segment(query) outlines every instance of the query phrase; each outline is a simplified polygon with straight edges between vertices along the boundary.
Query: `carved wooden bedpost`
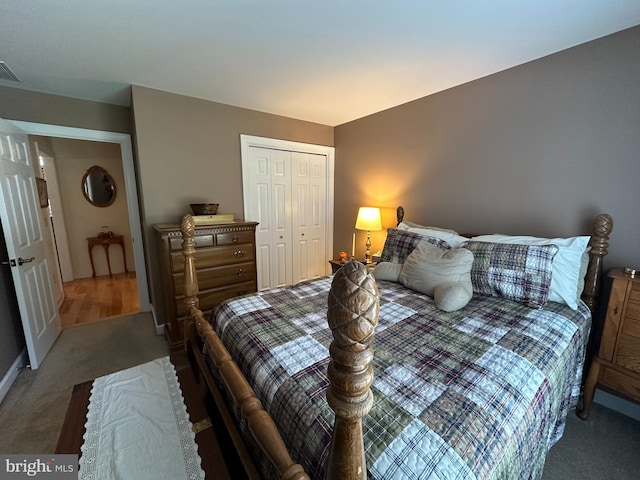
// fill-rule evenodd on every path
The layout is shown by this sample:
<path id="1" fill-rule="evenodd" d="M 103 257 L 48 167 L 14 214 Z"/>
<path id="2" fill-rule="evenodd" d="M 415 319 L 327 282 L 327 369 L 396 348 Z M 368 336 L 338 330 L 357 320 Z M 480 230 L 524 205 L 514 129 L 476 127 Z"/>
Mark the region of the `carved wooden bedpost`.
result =
<path id="1" fill-rule="evenodd" d="M 592 234 L 589 244 L 591 248 L 589 266 L 585 278 L 585 284 L 582 296 L 583 300 L 593 313 L 596 307 L 601 288 L 601 284 L 603 273 L 603 258 L 608 252 L 608 246 L 609 236 L 613 227 L 613 221 L 611 216 L 607 214 L 600 214 L 594 219 Z"/>
<path id="2" fill-rule="evenodd" d="M 183 239 L 183 254 L 185 258 L 184 281 L 184 301 L 187 307 L 187 312 L 191 312 L 191 307 L 199 308 L 199 302 L 198 298 L 199 288 L 196 274 L 194 253 L 195 255 L 195 240 L 194 236 L 195 228 L 195 223 L 191 215 L 187 214 L 182 217 L 180 228 Z"/>
<path id="3" fill-rule="evenodd" d="M 327 370 L 330 384 L 327 390 L 327 400 L 335 415 L 334 429 L 326 473 L 326 479 L 346 480 L 363 479 L 367 478 L 367 472 L 362 429 L 362 417 L 368 413 L 373 404 L 373 395 L 370 389 L 373 379 L 373 352 L 370 347 L 379 315 L 379 302 L 376 282 L 362 263 L 354 261 L 346 264 L 337 272 L 333 280 L 328 300 L 328 322 L 334 337 L 330 347 L 331 360 Z"/>

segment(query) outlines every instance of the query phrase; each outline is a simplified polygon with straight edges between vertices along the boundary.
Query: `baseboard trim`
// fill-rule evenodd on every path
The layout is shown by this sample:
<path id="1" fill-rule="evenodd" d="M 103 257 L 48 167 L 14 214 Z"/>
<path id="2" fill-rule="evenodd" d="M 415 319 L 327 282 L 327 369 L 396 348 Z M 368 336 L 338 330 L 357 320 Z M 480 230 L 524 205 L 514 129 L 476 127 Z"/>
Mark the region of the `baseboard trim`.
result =
<path id="1" fill-rule="evenodd" d="M 625 399 L 621 398 L 602 390 L 596 389 L 594 397 L 594 402 L 634 419 L 640 421 L 640 405 L 638 405 Z"/>
<path id="2" fill-rule="evenodd" d="M 156 333 L 158 335 L 164 335 L 165 325 L 163 324 L 159 325 L 157 321 L 157 317 L 156 314 L 155 309 L 152 304 L 151 307 L 151 312 L 154 322 Z"/>
<path id="3" fill-rule="evenodd" d="M 16 379 L 19 373 L 19 370 L 26 365 L 28 360 L 26 348 L 24 348 L 16 358 L 5 375 L 0 382 L 0 404 L 3 401 L 12 385 Z"/>

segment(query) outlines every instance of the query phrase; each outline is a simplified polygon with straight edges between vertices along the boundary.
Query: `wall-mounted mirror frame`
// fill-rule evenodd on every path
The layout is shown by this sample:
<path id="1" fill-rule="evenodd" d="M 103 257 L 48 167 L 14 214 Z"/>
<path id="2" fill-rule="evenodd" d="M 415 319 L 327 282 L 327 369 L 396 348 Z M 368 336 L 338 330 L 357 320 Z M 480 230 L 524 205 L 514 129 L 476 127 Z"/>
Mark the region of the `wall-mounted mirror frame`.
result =
<path id="1" fill-rule="evenodd" d="M 115 181 L 106 170 L 99 166 L 91 166 L 85 173 L 82 179 L 81 186 L 84 197 L 88 202 L 97 207 L 106 207 L 112 204 L 115 200 L 117 191 Z"/>

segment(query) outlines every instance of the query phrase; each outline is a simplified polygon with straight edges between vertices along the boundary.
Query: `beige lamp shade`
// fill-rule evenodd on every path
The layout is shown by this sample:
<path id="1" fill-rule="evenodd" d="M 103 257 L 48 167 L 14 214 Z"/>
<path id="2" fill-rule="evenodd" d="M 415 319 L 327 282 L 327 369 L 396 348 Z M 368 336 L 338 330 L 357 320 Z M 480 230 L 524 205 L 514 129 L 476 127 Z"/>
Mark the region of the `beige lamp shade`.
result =
<path id="1" fill-rule="evenodd" d="M 360 207 L 357 218 L 355 228 L 359 230 L 376 231 L 382 230 L 381 217 L 380 213 L 380 209 L 375 207 Z"/>

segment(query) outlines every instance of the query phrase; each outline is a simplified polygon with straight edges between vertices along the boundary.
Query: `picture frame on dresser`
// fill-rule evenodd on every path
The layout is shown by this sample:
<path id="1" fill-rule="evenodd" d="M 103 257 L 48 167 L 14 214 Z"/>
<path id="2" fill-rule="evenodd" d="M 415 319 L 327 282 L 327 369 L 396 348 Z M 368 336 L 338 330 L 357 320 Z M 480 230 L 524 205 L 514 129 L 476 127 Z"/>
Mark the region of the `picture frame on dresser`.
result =
<path id="1" fill-rule="evenodd" d="M 195 230 L 194 245 L 199 284 L 202 293 L 199 300 L 201 309 L 208 314 L 214 306 L 227 299 L 257 291 L 257 279 L 255 241 L 255 233 L 257 222 L 234 221 L 227 223 L 197 226 Z M 165 325 L 165 336 L 172 352 L 182 349 L 184 342 L 184 321 L 187 315 L 187 308 L 184 302 L 184 269 L 183 242 L 180 226 L 176 224 L 154 224 L 160 259 L 163 298 L 162 302 Z"/>

